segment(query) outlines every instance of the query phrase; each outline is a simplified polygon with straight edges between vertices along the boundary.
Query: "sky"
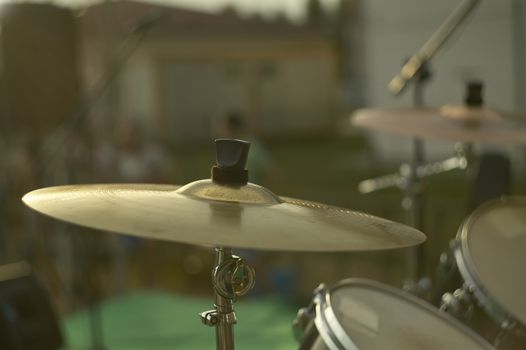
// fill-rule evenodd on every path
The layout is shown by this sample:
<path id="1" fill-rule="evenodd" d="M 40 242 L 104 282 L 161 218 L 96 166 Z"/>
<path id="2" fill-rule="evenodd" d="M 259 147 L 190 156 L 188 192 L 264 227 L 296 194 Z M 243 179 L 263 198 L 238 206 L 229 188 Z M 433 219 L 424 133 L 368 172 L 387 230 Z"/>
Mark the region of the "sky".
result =
<path id="1" fill-rule="evenodd" d="M 284 13 L 292 20 L 299 21 L 304 17 L 306 4 L 308 0 L 135 0 L 138 1 L 167 4 L 205 11 L 210 12 L 216 12 L 228 6 L 234 6 L 241 14 L 251 14 L 258 13 L 264 16 L 272 16 L 279 12 Z M 103 0 L 30 0 L 33 2 L 50 2 L 70 7 L 81 7 L 85 5 L 105 1 Z M 334 9 L 339 0 L 320 0 L 326 9 Z M 23 2 L 20 0 L 0 0 L 0 2 Z"/>

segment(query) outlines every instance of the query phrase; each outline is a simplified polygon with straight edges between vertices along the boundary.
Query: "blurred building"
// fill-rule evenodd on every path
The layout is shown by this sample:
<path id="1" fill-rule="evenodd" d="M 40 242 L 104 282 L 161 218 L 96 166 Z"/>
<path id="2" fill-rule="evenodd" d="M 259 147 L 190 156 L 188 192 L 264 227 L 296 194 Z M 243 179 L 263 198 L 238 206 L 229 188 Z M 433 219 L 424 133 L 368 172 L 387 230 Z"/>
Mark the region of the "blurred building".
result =
<path id="1" fill-rule="evenodd" d="M 210 14 L 176 8 L 133 2 L 118 1 L 89 7 L 80 17 L 80 31 L 82 40 L 83 76 L 86 86 L 90 86 L 107 67 L 119 71 L 114 82 L 112 106 L 98 109 L 100 114 L 111 112 L 99 122 L 116 128 L 127 118 L 138 119 L 160 138 L 173 143 L 209 140 L 220 117 L 233 110 L 248 116 L 251 125 L 259 135 L 270 136 L 317 133 L 332 126 L 338 110 L 339 76 L 337 50 L 333 37 L 318 26 L 308 24 L 300 26 L 292 24 L 283 19 L 267 21 L 258 17 L 243 18 L 230 9 L 218 14 Z"/>
<path id="2" fill-rule="evenodd" d="M 18 3 L 20 4 L 3 4 L 0 13 L 2 29 L 0 39 L 1 51 L 0 56 L 1 64 L 0 79 L 2 118 L 2 128 L 8 139 L 7 131 L 13 136 L 22 131 L 33 136 L 43 137 L 67 119 L 79 103 L 79 81 L 77 71 L 78 64 L 77 55 L 77 42 L 74 18 L 70 10 L 46 4 Z"/>
<path id="3" fill-rule="evenodd" d="M 78 71 L 76 27 L 74 17 L 69 10 L 47 4 L 20 3 L 16 4 L 3 4 L 0 11 L 1 30 L 0 39 L 0 170 L 0 199 L 3 203 L 0 212 L 0 237 L 0 241 L 5 242 L 0 249 L 0 262 L 10 261 L 14 257 L 27 259 L 32 261 L 35 257 L 29 243 L 32 238 L 32 223 L 24 210 L 20 198 L 24 193 L 43 183 L 55 183 L 54 174 L 61 172 L 61 182 L 69 173 L 69 148 L 61 147 L 62 137 L 54 133 L 59 129 L 67 133 L 74 134 L 80 127 L 69 122 L 79 104 L 80 94 L 80 85 Z M 54 147 L 45 147 L 51 142 L 56 143 Z"/>

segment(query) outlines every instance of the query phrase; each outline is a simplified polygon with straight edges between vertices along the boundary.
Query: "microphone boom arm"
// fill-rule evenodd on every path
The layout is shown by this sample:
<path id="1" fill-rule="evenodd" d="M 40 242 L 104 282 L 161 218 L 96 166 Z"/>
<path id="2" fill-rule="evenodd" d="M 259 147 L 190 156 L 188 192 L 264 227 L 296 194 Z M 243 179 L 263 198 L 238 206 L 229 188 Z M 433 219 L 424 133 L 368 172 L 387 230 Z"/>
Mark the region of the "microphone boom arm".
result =
<path id="1" fill-rule="evenodd" d="M 398 74 L 392 79 L 388 85 L 389 90 L 393 95 L 397 95 L 401 93 L 407 84 L 416 74 L 425 63 L 431 59 L 438 50 L 447 40 L 451 35 L 462 23 L 468 16 L 479 2 L 479 0 L 463 0 L 446 19 L 442 24 L 425 43 L 420 50 L 409 59 L 404 65 Z"/>

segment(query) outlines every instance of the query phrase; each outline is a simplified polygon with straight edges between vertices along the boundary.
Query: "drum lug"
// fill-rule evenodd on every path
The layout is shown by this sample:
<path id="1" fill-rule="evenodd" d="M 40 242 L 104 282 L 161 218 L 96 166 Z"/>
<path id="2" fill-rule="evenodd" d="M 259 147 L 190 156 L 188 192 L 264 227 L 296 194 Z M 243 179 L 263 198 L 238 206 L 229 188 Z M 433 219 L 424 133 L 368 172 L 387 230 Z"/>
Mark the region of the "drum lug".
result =
<path id="1" fill-rule="evenodd" d="M 462 289 L 465 293 L 468 293 L 470 297 L 475 293 L 476 288 L 473 284 L 469 283 L 464 283 Z"/>
<path id="2" fill-rule="evenodd" d="M 317 288 L 313 291 L 313 293 L 315 296 L 320 295 L 325 295 L 327 291 L 327 287 L 324 283 L 320 283 Z"/>
<path id="3" fill-rule="evenodd" d="M 293 331 L 295 339 L 300 342 L 302 341 L 305 335 L 307 329 L 314 319 L 315 315 L 315 311 L 316 305 L 319 302 L 319 298 L 323 298 L 327 291 L 326 284 L 322 283 L 317 287 L 313 291 L 314 298 L 309 305 L 298 310 L 296 317 L 293 322 Z"/>
<path id="4" fill-rule="evenodd" d="M 302 308 L 298 310 L 296 317 L 293 322 L 293 334 L 295 339 L 300 343 L 304 339 L 306 330 L 312 321 L 314 317 L 314 309 L 311 305 L 307 307 Z"/>
<path id="5" fill-rule="evenodd" d="M 460 247 L 460 243 L 461 243 L 459 239 L 453 239 L 449 242 L 449 246 L 451 251 L 455 251 Z"/>
<path id="6" fill-rule="evenodd" d="M 474 310 L 473 307 L 473 298 L 472 300 L 473 288 L 465 283 L 463 287 L 456 290 L 452 293 L 446 293 L 442 296 L 441 301 L 440 310 L 448 313 L 454 316 L 459 319 L 464 320 L 469 320 L 473 315 Z"/>

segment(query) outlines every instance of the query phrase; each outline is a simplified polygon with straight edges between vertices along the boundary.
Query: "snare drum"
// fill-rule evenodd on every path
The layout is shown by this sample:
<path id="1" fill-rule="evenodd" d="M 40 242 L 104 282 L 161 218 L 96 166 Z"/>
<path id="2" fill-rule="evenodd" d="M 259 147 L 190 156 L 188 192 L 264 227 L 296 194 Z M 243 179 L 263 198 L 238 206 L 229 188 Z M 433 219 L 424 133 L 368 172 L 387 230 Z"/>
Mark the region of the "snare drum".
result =
<path id="1" fill-rule="evenodd" d="M 526 197 L 506 197 L 490 201 L 476 209 L 461 226 L 452 247 L 457 268 L 464 281 L 464 286 L 452 294 L 446 293 L 442 299 L 442 309 L 449 311 L 459 317 L 465 319 L 468 324 L 495 344 L 507 348 L 498 337 L 506 333 L 506 341 L 520 344 L 509 348 L 526 349 L 526 338 L 523 334 L 526 327 L 526 239 Z M 492 319 L 494 331 L 479 313 L 476 318 L 478 308 L 482 308 L 487 316 Z M 477 303 L 469 303 L 472 299 Z"/>
<path id="2" fill-rule="evenodd" d="M 463 349 L 493 349 L 486 341 L 451 316 L 440 312 L 431 305 L 403 291 L 376 282 L 358 279 L 348 279 L 340 282 L 328 290 L 322 285 L 315 292 L 315 296 L 310 306 L 300 310 L 294 324 L 296 333 L 299 333 L 300 349 L 320 350 L 325 349 L 367 350 L 372 349 L 414 350 Z"/>

